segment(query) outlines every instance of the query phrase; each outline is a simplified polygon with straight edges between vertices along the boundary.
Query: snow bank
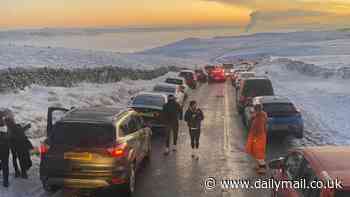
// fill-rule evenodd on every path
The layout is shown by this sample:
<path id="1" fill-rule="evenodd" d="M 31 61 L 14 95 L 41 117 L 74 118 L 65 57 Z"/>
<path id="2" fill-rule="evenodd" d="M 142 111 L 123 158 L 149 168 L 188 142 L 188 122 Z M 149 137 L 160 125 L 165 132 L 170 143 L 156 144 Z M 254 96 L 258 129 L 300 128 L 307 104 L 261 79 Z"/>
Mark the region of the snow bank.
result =
<path id="1" fill-rule="evenodd" d="M 163 81 L 166 76 L 174 74 L 170 73 L 152 80 L 137 80 L 139 81 L 126 80 L 116 83 L 97 84 L 87 83 L 81 83 L 74 87 L 69 88 L 61 87 L 47 87 L 35 85 L 31 87 L 16 93 L 9 93 L 1 96 L 0 105 L 3 107 L 9 108 L 13 111 L 18 122 L 28 122 L 32 123 L 32 128 L 28 131 L 28 135 L 32 138 L 37 138 L 41 137 L 45 134 L 47 109 L 49 106 L 64 107 L 70 108 L 71 107 L 107 106 L 126 106 L 130 96 L 140 91 L 149 90 L 156 82 Z"/>
<path id="2" fill-rule="evenodd" d="M 288 59 L 279 59 L 267 59 L 258 65 L 258 72 L 262 74 L 267 71 L 273 82 L 276 94 L 289 97 L 301 110 L 305 121 L 305 138 L 300 141 L 294 141 L 300 145 L 323 145 L 327 144 L 350 145 L 350 136 L 348 132 L 350 125 L 347 117 L 350 110 L 350 92 L 347 86 L 348 82 L 344 79 L 335 77 L 331 78 L 323 73 L 323 68 L 316 69 L 314 65 Z"/>

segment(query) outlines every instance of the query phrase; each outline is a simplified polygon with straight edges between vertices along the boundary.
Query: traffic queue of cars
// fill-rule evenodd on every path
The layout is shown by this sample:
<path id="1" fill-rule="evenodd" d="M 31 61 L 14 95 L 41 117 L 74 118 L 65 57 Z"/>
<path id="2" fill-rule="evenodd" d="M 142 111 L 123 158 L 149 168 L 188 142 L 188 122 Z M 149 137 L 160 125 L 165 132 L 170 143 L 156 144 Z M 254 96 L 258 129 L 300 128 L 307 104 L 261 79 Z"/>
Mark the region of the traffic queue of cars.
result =
<path id="1" fill-rule="evenodd" d="M 233 71 L 232 82 L 236 89 L 236 105 L 239 114 L 241 114 L 244 125 L 249 128 L 255 113 L 253 108 L 257 105 L 262 105 L 264 110 L 268 116 L 268 124 L 267 122 L 268 136 L 271 138 L 277 136 L 281 137 L 292 136 L 299 138 L 303 138 L 304 125 L 301 113 L 288 98 L 275 95 L 275 94 L 271 80 L 266 76 L 256 76 L 255 72 L 252 72 L 253 67 L 244 65 L 245 66 L 239 66 Z"/>
<path id="2" fill-rule="evenodd" d="M 140 168 L 141 164 L 145 164 L 150 159 L 152 148 L 151 138 L 154 130 L 164 128 L 165 126 L 161 116 L 163 105 L 167 103 L 168 95 L 174 95 L 182 107 L 190 91 L 190 87 L 194 88 L 197 87 L 197 77 L 194 71 L 185 70 L 180 72 L 178 77 L 170 77 L 165 79 L 163 83 L 156 84 L 150 92 L 141 92 L 131 98 L 127 108 L 100 107 L 86 108 L 79 109 L 75 108 L 70 109 L 50 107 L 48 110 L 47 123 L 47 136 L 40 146 L 39 150 L 41 159 L 40 166 L 40 178 L 44 189 L 50 193 L 62 188 L 71 189 L 88 193 L 96 191 L 100 189 L 110 189 L 118 194 L 122 193 L 125 196 L 130 196 L 135 192 L 136 174 Z"/>

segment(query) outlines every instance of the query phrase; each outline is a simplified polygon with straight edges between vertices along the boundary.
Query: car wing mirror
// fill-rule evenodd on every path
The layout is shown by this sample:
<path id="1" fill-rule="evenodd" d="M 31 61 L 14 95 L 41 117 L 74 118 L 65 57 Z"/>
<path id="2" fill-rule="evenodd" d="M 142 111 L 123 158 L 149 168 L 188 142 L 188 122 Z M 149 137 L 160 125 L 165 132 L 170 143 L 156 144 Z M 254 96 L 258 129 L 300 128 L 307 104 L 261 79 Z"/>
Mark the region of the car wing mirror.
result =
<path id="1" fill-rule="evenodd" d="M 283 168 L 285 159 L 284 157 L 279 157 L 281 158 L 275 159 L 270 161 L 269 164 L 268 163 L 270 169 L 279 169 Z"/>

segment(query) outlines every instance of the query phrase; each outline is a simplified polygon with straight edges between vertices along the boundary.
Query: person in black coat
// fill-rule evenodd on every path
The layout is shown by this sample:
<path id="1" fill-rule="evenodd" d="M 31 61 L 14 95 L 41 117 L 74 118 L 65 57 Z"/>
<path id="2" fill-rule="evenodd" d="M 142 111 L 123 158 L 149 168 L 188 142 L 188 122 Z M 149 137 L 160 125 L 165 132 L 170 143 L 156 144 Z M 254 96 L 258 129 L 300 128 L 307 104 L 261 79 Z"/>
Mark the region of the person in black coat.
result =
<path id="1" fill-rule="evenodd" d="M 191 101 L 189 107 L 186 112 L 185 115 L 185 121 L 186 121 L 189 128 L 189 132 L 191 140 L 192 155 L 191 153 L 192 158 L 196 158 L 198 161 L 199 157 L 198 156 L 199 142 L 201 131 L 201 123 L 204 119 L 204 116 L 202 111 L 200 110 L 202 109 L 197 108 L 197 102 L 195 101 Z"/>
<path id="2" fill-rule="evenodd" d="M 13 158 L 13 163 L 15 170 L 15 175 L 16 177 L 20 176 L 23 178 L 27 179 L 28 177 L 27 172 L 30 168 L 32 165 L 32 163 L 30 155 L 30 150 L 34 148 L 33 147 L 31 143 L 25 134 L 25 130 L 29 129 L 30 128 L 30 124 L 27 125 L 23 127 L 20 125 L 15 123 L 15 121 L 13 117 L 9 117 L 5 118 L 5 123 L 7 127 L 7 129 L 10 145 L 11 151 Z M 17 159 L 19 159 L 20 167 L 21 168 L 20 173 L 17 163 Z"/>
<path id="3" fill-rule="evenodd" d="M 9 185 L 9 141 L 4 122 L 3 118 L 0 114 L 0 166 L 2 170 L 3 184 L 4 187 L 8 187 Z"/>
<path id="4" fill-rule="evenodd" d="M 183 114 L 181 105 L 177 102 L 175 96 L 171 95 L 168 96 L 168 101 L 163 107 L 162 114 L 164 122 L 166 126 L 165 132 L 166 144 L 166 149 L 164 153 L 165 155 L 169 155 L 170 137 L 171 131 L 173 135 L 173 142 L 174 148 L 173 146 L 173 151 L 176 151 L 177 139 L 178 138 L 179 120 L 183 120 L 182 119 Z"/>

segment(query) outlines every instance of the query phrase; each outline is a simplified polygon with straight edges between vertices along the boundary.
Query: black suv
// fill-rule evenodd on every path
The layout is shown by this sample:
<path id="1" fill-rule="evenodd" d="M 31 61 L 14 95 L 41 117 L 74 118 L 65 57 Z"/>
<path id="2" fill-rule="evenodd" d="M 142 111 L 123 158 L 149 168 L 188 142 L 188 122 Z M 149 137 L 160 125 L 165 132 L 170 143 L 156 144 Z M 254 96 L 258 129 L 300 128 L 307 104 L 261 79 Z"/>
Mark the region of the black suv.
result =
<path id="1" fill-rule="evenodd" d="M 245 79 L 244 78 L 242 82 L 241 80 L 241 85 L 238 91 L 236 96 L 237 110 L 241 113 L 243 113 L 244 109 L 248 104 L 252 102 L 253 97 L 264 96 L 272 96 L 274 95 L 274 91 L 271 80 L 267 77 L 263 76 L 259 77 L 253 77 Z"/>
<path id="2" fill-rule="evenodd" d="M 121 189 L 127 196 L 131 196 L 135 189 L 135 173 L 141 163 L 144 159 L 149 159 L 151 152 L 151 129 L 145 126 L 142 117 L 135 111 L 131 109 L 127 110 L 123 110 L 116 108 L 97 108 L 77 109 L 49 108 L 48 113 L 47 138 L 40 146 L 41 159 L 40 168 L 40 176 L 44 189 L 51 192 L 60 188 L 67 188 L 85 191 L 93 191 L 99 189 L 112 188 Z M 59 112 L 62 117 L 53 124 L 54 116 Z"/>

